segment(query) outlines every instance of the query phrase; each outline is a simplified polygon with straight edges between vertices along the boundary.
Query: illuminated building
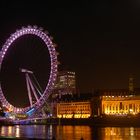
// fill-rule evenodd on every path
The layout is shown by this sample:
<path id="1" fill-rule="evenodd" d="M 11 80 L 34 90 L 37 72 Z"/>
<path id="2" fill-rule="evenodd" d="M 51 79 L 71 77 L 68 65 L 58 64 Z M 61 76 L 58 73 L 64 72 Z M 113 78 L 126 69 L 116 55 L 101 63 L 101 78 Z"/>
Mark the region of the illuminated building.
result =
<path id="1" fill-rule="evenodd" d="M 54 92 L 55 94 L 59 94 L 59 96 L 64 95 L 70 94 L 71 95 L 75 93 L 76 91 L 75 72 L 65 71 L 59 71 L 58 73 L 57 80 L 55 86 Z"/>
<path id="2" fill-rule="evenodd" d="M 60 118 L 89 118 L 91 115 L 91 106 L 90 102 L 67 102 L 63 103 L 57 103 L 57 117 Z"/>
<path id="3" fill-rule="evenodd" d="M 117 89 L 102 91 L 102 95 L 101 110 L 102 114 L 113 115 L 135 115 L 140 113 L 140 89 L 138 88 L 134 88 L 134 79 L 131 74 L 129 78 L 129 88 L 127 89 Z"/>
<path id="4" fill-rule="evenodd" d="M 88 101 L 75 101 L 63 102 L 57 103 L 56 111 L 57 117 L 62 118 L 81 118 L 98 117 L 102 115 L 100 114 L 111 115 L 119 116 L 130 115 L 135 115 L 140 114 L 140 96 L 130 95 L 124 95 L 126 96 L 120 95 L 122 96 L 114 95 L 108 95 L 104 96 L 96 96 L 92 98 Z"/>
<path id="5" fill-rule="evenodd" d="M 124 95 L 126 96 L 102 96 L 102 114 L 115 115 L 127 115 L 132 114 L 130 115 L 134 114 L 132 115 L 139 114 L 140 112 L 140 96 L 128 95 Z"/>

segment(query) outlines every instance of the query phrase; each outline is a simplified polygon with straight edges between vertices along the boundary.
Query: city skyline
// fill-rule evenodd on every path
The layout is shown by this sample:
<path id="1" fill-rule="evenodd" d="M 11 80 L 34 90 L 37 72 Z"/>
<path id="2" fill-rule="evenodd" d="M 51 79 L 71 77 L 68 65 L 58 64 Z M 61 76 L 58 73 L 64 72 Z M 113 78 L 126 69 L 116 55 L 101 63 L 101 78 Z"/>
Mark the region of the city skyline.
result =
<path id="1" fill-rule="evenodd" d="M 21 2 L 13 3 L 7 7 L 3 4 L 1 8 L 0 18 L 2 19 L 0 25 L 0 45 L 2 46 L 8 37 L 18 29 L 19 29 L 23 26 L 32 25 L 36 25 L 43 28 L 48 31 L 53 38 L 54 38 L 54 42 L 58 45 L 57 49 L 60 54 L 57 59 L 61 62 L 59 69 L 64 69 L 74 71 L 76 74 L 76 83 L 77 89 L 81 92 L 88 92 L 94 89 L 111 88 L 128 88 L 128 79 L 130 74 L 134 74 L 135 83 L 135 87 L 140 87 L 140 64 L 139 66 L 140 54 L 139 56 L 140 48 L 139 35 L 140 29 L 139 25 L 140 21 L 140 16 L 139 18 L 140 11 L 138 6 L 140 3 L 136 2 L 124 2 L 126 1 L 118 2 L 120 1 L 114 2 L 96 1 L 92 3 L 88 1 L 84 2 L 83 1 L 79 2 L 58 3 L 60 2 L 52 3 L 39 3 L 35 2 L 26 4 Z M 5 13 L 5 8 L 7 11 Z"/>

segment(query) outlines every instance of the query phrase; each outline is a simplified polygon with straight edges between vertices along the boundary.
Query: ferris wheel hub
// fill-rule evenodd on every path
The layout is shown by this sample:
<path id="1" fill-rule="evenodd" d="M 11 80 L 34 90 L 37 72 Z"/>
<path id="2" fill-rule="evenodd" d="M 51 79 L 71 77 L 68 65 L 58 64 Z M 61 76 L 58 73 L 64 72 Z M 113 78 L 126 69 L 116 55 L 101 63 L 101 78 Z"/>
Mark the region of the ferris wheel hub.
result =
<path id="1" fill-rule="evenodd" d="M 20 69 L 20 71 L 24 73 L 28 73 L 33 74 L 33 71 L 25 69 Z"/>

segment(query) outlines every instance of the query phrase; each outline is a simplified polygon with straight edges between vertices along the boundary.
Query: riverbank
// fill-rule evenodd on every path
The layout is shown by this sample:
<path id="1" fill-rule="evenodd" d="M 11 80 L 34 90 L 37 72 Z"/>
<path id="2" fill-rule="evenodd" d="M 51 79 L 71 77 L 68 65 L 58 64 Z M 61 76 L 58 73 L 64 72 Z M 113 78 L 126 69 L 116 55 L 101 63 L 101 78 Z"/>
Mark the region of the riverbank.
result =
<path id="1" fill-rule="evenodd" d="M 14 125 L 12 120 L 5 118 L 1 118 L 0 121 L 0 126 L 5 126 L 3 125 L 7 126 L 5 125 L 9 126 L 10 125 Z"/>
<path id="2" fill-rule="evenodd" d="M 134 118 L 118 117 L 106 117 L 100 118 L 102 117 L 96 117 L 98 118 L 93 118 L 81 119 L 83 118 L 77 119 L 71 119 L 61 118 L 57 118 L 53 119 L 55 118 L 48 119 L 46 120 L 46 124 L 62 125 L 86 125 L 103 127 L 106 126 L 104 127 L 108 126 L 110 127 L 113 126 L 111 127 L 116 126 L 126 126 L 130 127 L 128 126 L 140 127 L 140 118 Z"/>
<path id="3" fill-rule="evenodd" d="M 39 120 L 26 121 L 26 120 L 22 122 L 16 123 L 5 119 L 0 121 L 0 125 L 35 125 L 33 124 L 40 125 L 86 125 L 98 127 L 120 127 L 118 126 L 125 127 L 140 127 L 140 117 L 130 117 L 122 116 L 124 117 L 117 116 L 119 117 L 113 116 L 105 116 L 103 117 L 86 118 L 50 118 Z"/>

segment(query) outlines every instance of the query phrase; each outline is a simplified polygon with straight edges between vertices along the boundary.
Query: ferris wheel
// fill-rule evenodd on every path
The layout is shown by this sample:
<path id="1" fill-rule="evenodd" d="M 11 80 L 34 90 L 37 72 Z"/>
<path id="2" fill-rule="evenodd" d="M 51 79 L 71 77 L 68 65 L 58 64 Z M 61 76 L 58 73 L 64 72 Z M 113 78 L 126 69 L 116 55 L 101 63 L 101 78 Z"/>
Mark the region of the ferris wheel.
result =
<path id="1" fill-rule="evenodd" d="M 22 28 L 18 30 L 10 36 L 2 47 L 1 51 L 0 52 L 0 70 L 1 72 L 2 64 L 8 49 L 11 47 L 12 43 L 16 41 L 19 38 L 23 36 L 30 35 L 34 35 L 42 40 L 45 44 L 45 45 L 49 52 L 50 62 L 50 69 L 48 82 L 46 87 L 44 91 L 38 95 L 34 92 L 34 95 L 36 100 L 33 103 L 32 98 L 32 96 L 29 89 L 29 86 L 31 86 L 32 90 L 35 91 L 31 83 L 31 81 L 29 77 L 29 74 L 33 74 L 33 72 L 29 70 L 25 69 L 21 69 L 21 72 L 24 72 L 26 76 L 26 80 L 28 92 L 28 94 L 30 105 L 26 107 L 22 108 L 17 107 L 10 104 L 4 95 L 1 85 L 0 83 L 0 100 L 3 106 L 11 110 L 15 113 L 27 113 L 34 112 L 38 109 L 42 107 L 45 103 L 52 91 L 56 80 L 57 74 L 57 70 L 58 64 L 57 57 L 58 53 L 57 53 L 55 48 L 56 46 L 57 45 L 52 42 L 52 38 L 49 36 L 47 31 L 43 31 L 43 29 L 42 28 L 38 28 L 35 24 L 35 26 L 31 26 L 23 27 Z"/>

